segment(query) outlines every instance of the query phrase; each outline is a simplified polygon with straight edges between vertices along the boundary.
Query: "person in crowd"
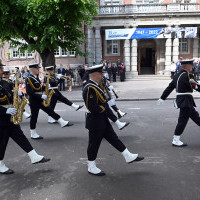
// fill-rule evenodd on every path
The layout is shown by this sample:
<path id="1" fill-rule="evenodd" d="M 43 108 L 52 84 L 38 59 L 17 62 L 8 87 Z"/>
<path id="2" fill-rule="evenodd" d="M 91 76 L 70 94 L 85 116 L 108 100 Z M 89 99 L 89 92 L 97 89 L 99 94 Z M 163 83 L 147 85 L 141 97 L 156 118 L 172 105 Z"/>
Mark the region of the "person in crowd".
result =
<path id="1" fill-rule="evenodd" d="M 113 63 L 112 66 L 112 70 L 113 82 L 116 82 L 116 77 L 118 69 L 116 63 Z"/>
<path id="2" fill-rule="evenodd" d="M 120 73 L 119 72 L 121 64 L 121 60 L 119 58 L 116 63 L 117 67 L 117 71 L 118 77 Z"/>
<path id="3" fill-rule="evenodd" d="M 126 69 L 124 63 L 122 62 L 120 66 L 120 71 L 119 69 L 120 75 L 120 80 L 121 82 L 125 81 L 125 75 Z"/>
<path id="4" fill-rule="evenodd" d="M 110 60 L 107 65 L 106 71 L 107 71 L 109 78 L 110 83 L 111 82 L 112 74 L 112 64 Z"/>
<path id="5" fill-rule="evenodd" d="M 18 77 L 21 78 L 22 77 L 21 73 L 19 69 L 19 67 L 15 67 L 15 72 L 13 73 L 18 74 Z"/>
<path id="6" fill-rule="evenodd" d="M 66 69 L 65 70 L 66 74 L 65 72 L 65 75 L 70 78 L 67 78 L 67 82 L 68 90 L 70 93 L 72 90 L 72 85 L 74 77 L 74 74 L 69 64 L 68 64 Z"/>
<path id="7" fill-rule="evenodd" d="M 27 66 L 24 66 L 22 76 L 25 80 L 30 74 L 28 70 Z"/>
<path id="8" fill-rule="evenodd" d="M 58 70 L 58 74 L 60 74 L 65 75 L 66 73 L 65 69 L 63 68 L 63 64 L 60 64 L 60 68 Z M 60 82 L 60 91 L 63 91 L 61 90 L 65 91 L 65 79 L 62 79 Z"/>
<path id="9" fill-rule="evenodd" d="M 176 73 L 179 73 L 181 70 L 181 62 L 183 59 L 181 56 L 176 63 Z"/>

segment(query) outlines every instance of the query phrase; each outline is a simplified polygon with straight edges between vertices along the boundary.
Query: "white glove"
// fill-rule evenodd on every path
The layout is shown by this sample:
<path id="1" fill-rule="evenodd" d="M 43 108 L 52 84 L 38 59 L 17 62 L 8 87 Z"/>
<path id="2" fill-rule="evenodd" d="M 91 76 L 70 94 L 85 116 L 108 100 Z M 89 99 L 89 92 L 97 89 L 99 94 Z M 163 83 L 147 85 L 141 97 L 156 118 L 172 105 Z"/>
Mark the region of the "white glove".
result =
<path id="1" fill-rule="evenodd" d="M 15 115 L 17 113 L 17 109 L 15 108 L 8 108 L 6 112 L 6 114 Z"/>
<path id="2" fill-rule="evenodd" d="M 108 88 L 111 90 L 115 89 L 114 88 L 111 84 Z"/>
<path id="3" fill-rule="evenodd" d="M 57 78 L 60 79 L 62 76 L 62 74 L 57 74 Z"/>
<path id="4" fill-rule="evenodd" d="M 161 105 L 164 104 L 164 100 L 162 99 L 158 99 L 157 104 L 157 105 Z"/>
<path id="5" fill-rule="evenodd" d="M 47 100 L 47 95 L 43 95 L 40 97 L 44 100 Z"/>
<path id="6" fill-rule="evenodd" d="M 21 91 L 19 89 L 18 91 L 18 96 L 22 96 L 23 95 Z"/>

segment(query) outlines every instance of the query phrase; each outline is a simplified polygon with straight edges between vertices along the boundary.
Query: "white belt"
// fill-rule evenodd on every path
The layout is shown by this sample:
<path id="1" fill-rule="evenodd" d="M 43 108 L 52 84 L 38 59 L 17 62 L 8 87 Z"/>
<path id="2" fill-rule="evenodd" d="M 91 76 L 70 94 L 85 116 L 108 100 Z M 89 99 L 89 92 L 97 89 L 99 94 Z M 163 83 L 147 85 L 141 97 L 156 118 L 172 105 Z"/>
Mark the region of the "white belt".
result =
<path id="1" fill-rule="evenodd" d="M 35 94 L 42 94 L 42 92 L 35 92 Z"/>
<path id="2" fill-rule="evenodd" d="M 188 93 L 190 92 L 186 93 L 176 93 L 177 97 L 179 95 L 193 95 L 193 93 Z"/>
<path id="3" fill-rule="evenodd" d="M 8 104 L 6 105 L 1 105 L 2 107 L 7 108 L 11 108 L 12 106 L 12 104 Z"/>
<path id="4" fill-rule="evenodd" d="M 50 87 L 49 90 L 54 89 L 58 89 L 58 87 Z"/>

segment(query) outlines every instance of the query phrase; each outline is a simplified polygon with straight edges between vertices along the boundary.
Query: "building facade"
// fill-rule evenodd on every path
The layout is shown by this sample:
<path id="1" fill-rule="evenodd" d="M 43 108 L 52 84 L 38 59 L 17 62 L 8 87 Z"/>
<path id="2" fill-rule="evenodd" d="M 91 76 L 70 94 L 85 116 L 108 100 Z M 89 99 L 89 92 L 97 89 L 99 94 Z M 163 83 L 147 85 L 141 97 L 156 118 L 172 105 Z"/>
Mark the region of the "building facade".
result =
<path id="1" fill-rule="evenodd" d="M 170 66 L 172 61 L 177 62 L 178 58 L 183 57 L 183 59 L 190 58 L 200 58 L 199 44 L 200 10 L 200 5 L 199 1 L 164 1 L 138 0 L 99 0 L 99 7 L 98 16 L 94 18 L 93 24 L 88 29 L 88 51 L 91 53 L 87 63 L 91 64 L 94 62 L 98 63 L 105 59 L 108 61 L 115 62 L 119 59 L 125 63 L 127 71 L 134 75 L 147 74 L 169 74 Z M 167 38 L 145 39 L 105 40 L 106 30 L 120 29 L 149 28 L 155 28 L 157 27 L 172 28 L 197 27 L 197 35 L 193 38 Z"/>
<path id="2" fill-rule="evenodd" d="M 76 56 L 74 51 L 69 52 L 65 49 L 61 49 L 55 50 L 56 64 L 58 67 L 61 63 L 65 66 L 69 63 L 73 68 L 86 63 L 92 65 L 94 62 L 98 64 L 104 60 L 115 62 L 119 59 L 125 63 L 127 71 L 132 75 L 149 74 L 169 74 L 170 65 L 172 61 L 176 62 L 180 57 L 187 58 L 200 58 L 200 42 L 199 38 L 200 18 L 200 0 L 166 0 L 162 1 L 158 0 L 153 1 L 151 0 L 97 0 L 98 4 L 99 4 L 98 15 L 94 17 L 92 25 L 84 30 L 88 42 L 81 48 L 85 52 L 90 52 L 87 58 Z M 134 39 L 106 40 L 106 31 L 116 29 L 124 30 L 124 29 L 147 28 L 160 28 L 158 27 L 168 28 L 197 27 L 197 35 L 193 38 L 168 38 Z M 0 57 L 6 65 L 12 68 L 18 66 L 20 68 L 31 63 L 41 63 L 40 55 L 36 52 L 32 53 L 26 52 L 20 53 L 19 49 L 10 49 L 8 43 L 5 43 L 0 52 Z"/>

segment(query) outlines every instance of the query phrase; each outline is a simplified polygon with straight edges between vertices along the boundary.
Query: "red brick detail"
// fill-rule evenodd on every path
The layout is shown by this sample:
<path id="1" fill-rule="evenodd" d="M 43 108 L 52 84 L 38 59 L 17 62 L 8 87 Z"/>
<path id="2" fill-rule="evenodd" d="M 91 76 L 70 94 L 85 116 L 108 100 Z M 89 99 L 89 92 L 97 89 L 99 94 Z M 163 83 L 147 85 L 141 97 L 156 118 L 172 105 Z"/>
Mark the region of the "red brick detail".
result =
<path id="1" fill-rule="evenodd" d="M 124 0 L 124 4 L 132 4 L 132 0 Z"/>
<path id="2" fill-rule="evenodd" d="M 188 54 L 179 54 L 179 58 L 182 57 L 184 59 L 192 59 L 193 57 L 193 39 L 190 39 L 190 53 Z"/>

